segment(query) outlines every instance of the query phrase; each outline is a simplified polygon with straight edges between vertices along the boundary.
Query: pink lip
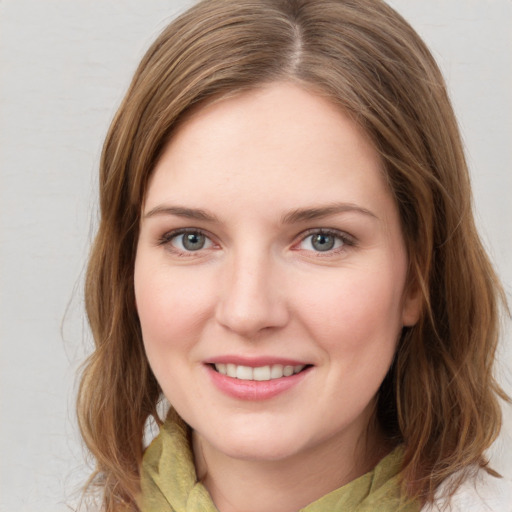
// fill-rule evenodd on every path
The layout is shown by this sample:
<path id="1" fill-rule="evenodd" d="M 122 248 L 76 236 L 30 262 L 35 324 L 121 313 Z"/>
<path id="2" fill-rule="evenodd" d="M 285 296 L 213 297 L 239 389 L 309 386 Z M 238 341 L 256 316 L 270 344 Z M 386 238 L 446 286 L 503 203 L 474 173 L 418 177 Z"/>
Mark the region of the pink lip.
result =
<path id="1" fill-rule="evenodd" d="M 270 399 L 286 391 L 300 383 L 309 372 L 311 368 L 307 368 L 301 372 L 288 377 L 284 377 L 266 381 L 257 381 L 243 380 L 229 377 L 218 372 L 208 363 L 205 367 L 213 383 L 220 391 L 229 396 L 238 399 L 250 401 L 260 401 Z M 264 366 L 268 364 L 284 364 L 280 363 L 249 364 L 245 363 L 246 366 Z M 241 363 L 231 363 L 234 364 L 243 364 Z"/>

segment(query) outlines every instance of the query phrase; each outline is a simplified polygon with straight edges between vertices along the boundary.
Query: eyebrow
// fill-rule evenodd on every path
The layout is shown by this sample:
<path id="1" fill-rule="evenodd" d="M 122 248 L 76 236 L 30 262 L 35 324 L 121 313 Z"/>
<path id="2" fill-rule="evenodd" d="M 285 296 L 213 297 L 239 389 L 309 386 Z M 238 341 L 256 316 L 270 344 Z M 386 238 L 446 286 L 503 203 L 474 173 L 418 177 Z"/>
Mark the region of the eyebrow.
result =
<path id="1" fill-rule="evenodd" d="M 323 218 L 341 213 L 350 212 L 358 213 L 377 219 L 379 218 L 374 213 L 367 209 L 352 203 L 336 203 L 331 205 L 308 208 L 300 208 L 292 211 L 284 215 L 281 220 L 283 224 L 290 224 Z"/>
<path id="2" fill-rule="evenodd" d="M 217 217 L 211 213 L 202 209 L 190 208 L 178 206 L 157 206 L 145 214 L 143 218 L 147 218 L 159 215 L 172 215 L 189 219 L 213 222 L 218 221 Z"/>
<path id="3" fill-rule="evenodd" d="M 323 218 L 341 213 L 352 212 L 359 213 L 376 219 L 378 218 L 374 213 L 367 209 L 351 203 L 336 203 L 325 206 L 295 209 L 282 216 L 281 221 L 282 224 L 290 224 Z M 160 205 L 152 209 L 144 215 L 144 219 L 160 215 L 170 215 L 190 219 L 211 222 L 220 222 L 214 214 L 202 209 L 179 206 L 172 206 Z"/>

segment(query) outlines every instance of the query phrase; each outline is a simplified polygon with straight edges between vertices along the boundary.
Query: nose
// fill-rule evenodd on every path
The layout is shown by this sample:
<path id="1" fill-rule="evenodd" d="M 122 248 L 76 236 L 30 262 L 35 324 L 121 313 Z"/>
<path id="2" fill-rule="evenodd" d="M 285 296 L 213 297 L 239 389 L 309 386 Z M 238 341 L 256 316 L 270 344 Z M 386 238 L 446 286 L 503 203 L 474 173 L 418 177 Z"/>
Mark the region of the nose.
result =
<path id="1" fill-rule="evenodd" d="M 289 321 L 289 313 L 285 297 L 282 274 L 279 270 L 278 265 L 272 262 L 271 256 L 253 255 L 241 256 L 227 263 L 221 287 L 221 296 L 217 305 L 216 314 L 217 321 L 225 328 L 245 338 L 254 338 L 265 330 L 281 328 Z"/>

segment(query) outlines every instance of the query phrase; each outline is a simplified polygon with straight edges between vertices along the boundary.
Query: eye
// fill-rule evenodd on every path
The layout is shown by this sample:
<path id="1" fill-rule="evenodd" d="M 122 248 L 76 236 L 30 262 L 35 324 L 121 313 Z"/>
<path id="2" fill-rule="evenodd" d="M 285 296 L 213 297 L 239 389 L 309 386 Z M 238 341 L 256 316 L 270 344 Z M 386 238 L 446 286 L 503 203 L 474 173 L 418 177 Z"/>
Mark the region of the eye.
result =
<path id="1" fill-rule="evenodd" d="M 168 233 L 162 238 L 161 243 L 164 244 L 169 244 L 171 247 L 179 252 L 194 252 L 209 248 L 213 246 L 213 241 L 200 231 L 196 230 L 180 230 L 182 231 Z"/>
<path id="2" fill-rule="evenodd" d="M 349 236 L 338 232 L 320 230 L 309 234 L 302 239 L 298 245 L 298 249 L 317 252 L 324 252 L 335 251 L 346 246 L 354 245 L 353 241 L 351 240 Z"/>

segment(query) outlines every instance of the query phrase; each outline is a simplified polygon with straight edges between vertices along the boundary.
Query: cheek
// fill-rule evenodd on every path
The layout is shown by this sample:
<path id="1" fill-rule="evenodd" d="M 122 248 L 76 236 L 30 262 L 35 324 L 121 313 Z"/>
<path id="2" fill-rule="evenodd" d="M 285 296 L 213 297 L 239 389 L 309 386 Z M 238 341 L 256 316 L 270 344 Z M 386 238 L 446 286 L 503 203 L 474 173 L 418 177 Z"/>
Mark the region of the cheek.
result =
<path id="1" fill-rule="evenodd" d="M 185 269 L 173 268 L 171 272 L 169 268 L 147 264 L 141 258 L 135 265 L 134 285 L 138 313 L 141 325 L 144 342 L 149 358 L 153 352 L 171 351 L 186 347 L 196 335 L 199 328 L 210 315 L 214 301 L 212 288 L 207 281 L 201 277 L 197 271 L 193 274 Z"/>
<path id="2" fill-rule="evenodd" d="M 299 289 L 296 294 L 302 294 L 303 315 L 310 331 L 316 334 L 317 340 L 330 355 L 342 353 L 344 358 L 358 357 L 367 350 L 377 353 L 386 353 L 393 352 L 402 326 L 401 319 L 401 306 L 402 284 L 400 277 L 395 281 L 396 274 L 388 272 L 378 272 L 368 269 L 363 271 L 342 273 L 318 289 L 323 288 L 322 293 L 311 294 L 306 298 Z"/>

